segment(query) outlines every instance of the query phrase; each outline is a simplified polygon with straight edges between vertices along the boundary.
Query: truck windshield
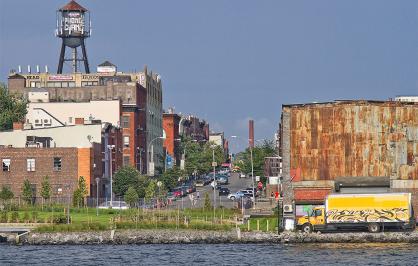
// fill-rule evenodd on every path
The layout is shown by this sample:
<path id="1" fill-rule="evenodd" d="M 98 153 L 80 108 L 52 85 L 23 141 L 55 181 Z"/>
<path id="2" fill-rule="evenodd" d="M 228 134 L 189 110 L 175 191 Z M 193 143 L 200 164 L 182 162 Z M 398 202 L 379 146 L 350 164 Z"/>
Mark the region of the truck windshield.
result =
<path id="1" fill-rule="evenodd" d="M 321 216 L 322 214 L 322 210 L 315 210 L 315 216 Z"/>

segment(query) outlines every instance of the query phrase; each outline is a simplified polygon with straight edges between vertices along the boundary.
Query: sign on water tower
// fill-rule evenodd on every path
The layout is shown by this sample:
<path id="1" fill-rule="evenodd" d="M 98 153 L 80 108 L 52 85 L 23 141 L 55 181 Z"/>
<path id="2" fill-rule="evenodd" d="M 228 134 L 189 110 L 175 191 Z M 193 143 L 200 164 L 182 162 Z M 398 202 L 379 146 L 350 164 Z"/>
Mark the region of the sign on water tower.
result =
<path id="1" fill-rule="evenodd" d="M 56 36 L 62 39 L 62 44 L 57 73 L 62 75 L 63 69 L 64 61 L 72 61 L 72 68 L 73 72 L 78 72 L 78 62 L 84 62 L 85 73 L 90 73 L 85 44 L 85 39 L 91 35 L 91 24 L 89 11 L 74 1 L 70 1 L 69 3 L 57 11 L 56 30 Z M 65 51 L 66 53 L 66 47 L 72 48 L 72 54 L 71 58 L 66 58 Z M 82 52 L 82 56 L 80 59 L 77 54 L 77 47 L 81 47 Z"/>

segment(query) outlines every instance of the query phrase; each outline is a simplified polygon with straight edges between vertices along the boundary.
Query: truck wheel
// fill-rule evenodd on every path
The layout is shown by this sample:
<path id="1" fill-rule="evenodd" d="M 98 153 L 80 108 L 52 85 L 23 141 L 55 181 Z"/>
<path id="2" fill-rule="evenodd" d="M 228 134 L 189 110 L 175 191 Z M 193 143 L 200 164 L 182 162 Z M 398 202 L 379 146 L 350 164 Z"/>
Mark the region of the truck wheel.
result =
<path id="1" fill-rule="evenodd" d="M 307 223 L 303 225 L 302 228 L 302 232 L 306 233 L 310 233 L 312 232 L 312 228 L 311 224 Z"/>
<path id="2" fill-rule="evenodd" d="M 374 233 L 378 233 L 380 231 L 380 227 L 379 224 L 375 223 L 370 223 L 368 226 L 368 228 L 369 232 Z"/>

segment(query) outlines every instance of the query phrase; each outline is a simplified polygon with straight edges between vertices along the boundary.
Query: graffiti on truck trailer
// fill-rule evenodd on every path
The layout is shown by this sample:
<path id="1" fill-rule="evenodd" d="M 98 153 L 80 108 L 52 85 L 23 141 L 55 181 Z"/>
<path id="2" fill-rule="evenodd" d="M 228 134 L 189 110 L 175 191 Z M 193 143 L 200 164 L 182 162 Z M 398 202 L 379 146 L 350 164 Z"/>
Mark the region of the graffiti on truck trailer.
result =
<path id="1" fill-rule="evenodd" d="M 409 210 L 404 208 L 392 208 L 390 209 L 380 209 L 358 210 L 346 210 L 336 209 L 328 210 L 327 215 L 327 219 L 328 223 L 348 223 L 371 222 L 407 222 L 409 219 Z"/>

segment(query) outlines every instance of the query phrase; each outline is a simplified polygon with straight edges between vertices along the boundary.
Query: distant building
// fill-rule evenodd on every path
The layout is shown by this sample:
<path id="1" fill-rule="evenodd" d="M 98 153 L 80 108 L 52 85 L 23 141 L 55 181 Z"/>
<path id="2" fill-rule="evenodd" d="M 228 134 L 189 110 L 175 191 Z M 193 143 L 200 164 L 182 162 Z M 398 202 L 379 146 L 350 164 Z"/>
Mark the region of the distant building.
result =
<path id="1" fill-rule="evenodd" d="M 181 118 L 179 115 L 172 112 L 168 112 L 163 114 L 163 128 L 165 132 L 166 138 L 164 141 L 164 147 L 166 151 L 166 154 L 170 156 L 174 160 L 173 165 L 178 165 L 180 162 L 180 147 L 181 141 L 180 143 L 179 125 Z"/>
<path id="2" fill-rule="evenodd" d="M 197 117 L 192 115 L 187 115 L 189 116 L 181 116 L 181 119 L 179 123 L 179 133 L 181 136 L 189 138 L 195 141 L 202 142 L 207 142 L 209 139 L 209 125 L 205 120 L 201 120 Z"/>
<path id="3" fill-rule="evenodd" d="M 406 102 L 418 102 L 418 96 L 396 96 L 395 99 L 395 101 Z"/>
<path id="4" fill-rule="evenodd" d="M 213 142 L 216 145 L 220 146 L 223 150 L 226 158 L 228 159 L 229 151 L 228 142 L 224 137 L 224 133 L 222 132 L 220 133 L 210 133 L 209 136 L 209 142 Z"/>
<path id="5" fill-rule="evenodd" d="M 99 178 L 99 192 L 101 197 L 110 196 L 109 188 L 110 164 L 113 174 L 122 166 L 122 137 L 120 129 L 114 127 L 110 124 L 82 124 L 79 119 L 80 124 L 62 127 L 23 130 L 23 124 L 14 123 L 14 130 L 0 132 L 0 158 L 4 170 L 0 174 L 0 184 L 11 186 L 15 195 L 20 195 L 21 184 L 26 177 L 36 187 L 40 188 L 42 178 L 47 174 L 53 183 L 62 189 L 61 185 L 71 185 L 72 192 L 79 176 L 84 176 L 88 185 L 89 195 L 96 195 L 96 178 Z M 107 148 L 107 144 L 115 146 L 111 151 Z M 110 161 L 110 151 L 112 155 L 112 161 Z"/>
<path id="6" fill-rule="evenodd" d="M 163 136 L 162 121 L 162 85 L 160 75 L 148 71 L 146 66 L 143 71 L 131 73 L 117 72 L 116 66 L 107 61 L 98 66 L 98 73 L 84 73 L 54 74 L 46 72 L 42 73 L 12 73 L 8 79 L 9 92 L 23 95 L 33 103 L 50 102 L 58 103 L 67 102 L 87 102 L 120 100 L 122 105 L 122 117 L 119 125 L 123 128 L 124 140 L 124 152 L 125 160 L 142 172 L 147 173 L 147 163 L 149 156 L 148 146 L 153 149 L 154 159 L 157 168 L 163 169 L 163 149 L 162 140 L 157 139 L 150 144 L 151 140 Z"/>
<path id="7" fill-rule="evenodd" d="M 264 160 L 264 176 L 267 177 L 277 177 L 281 176 L 282 172 L 282 164 L 280 159 L 281 158 L 277 156 L 275 157 L 265 157 Z"/>

